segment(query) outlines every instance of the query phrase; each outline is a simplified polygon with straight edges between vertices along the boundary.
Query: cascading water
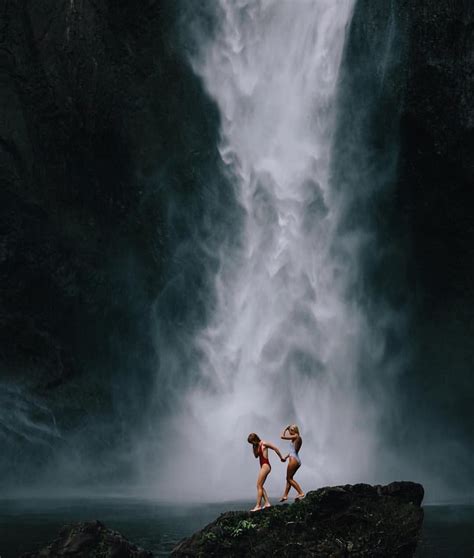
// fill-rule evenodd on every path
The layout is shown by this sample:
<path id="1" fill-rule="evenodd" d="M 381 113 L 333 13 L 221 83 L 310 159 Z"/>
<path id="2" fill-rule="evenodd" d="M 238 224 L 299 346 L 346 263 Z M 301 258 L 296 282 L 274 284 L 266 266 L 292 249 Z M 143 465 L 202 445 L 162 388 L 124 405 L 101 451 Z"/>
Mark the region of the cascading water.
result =
<path id="1" fill-rule="evenodd" d="M 199 380 L 184 393 L 170 429 L 169 451 L 161 469 L 160 493 L 189 497 L 251 497 L 258 468 L 246 439 L 251 430 L 287 449 L 277 437 L 283 426 L 296 421 L 303 433 L 302 466 L 298 476 L 304 487 L 313 488 L 323 483 L 356 481 L 369 477 L 376 443 L 376 429 L 373 409 L 359 392 L 360 358 L 371 329 L 352 291 L 358 274 L 357 257 L 361 239 L 355 233 L 348 237 L 340 232 L 345 193 L 331 180 L 338 74 L 354 0 L 220 0 L 218 6 L 219 30 L 192 62 L 221 113 L 220 155 L 245 216 L 236 249 L 220 253 L 220 269 L 215 277 L 216 302 L 211 322 L 194 340 L 201 357 L 197 364 Z M 284 469 L 273 456 L 274 471 L 268 484 L 270 492 L 283 489 Z"/>

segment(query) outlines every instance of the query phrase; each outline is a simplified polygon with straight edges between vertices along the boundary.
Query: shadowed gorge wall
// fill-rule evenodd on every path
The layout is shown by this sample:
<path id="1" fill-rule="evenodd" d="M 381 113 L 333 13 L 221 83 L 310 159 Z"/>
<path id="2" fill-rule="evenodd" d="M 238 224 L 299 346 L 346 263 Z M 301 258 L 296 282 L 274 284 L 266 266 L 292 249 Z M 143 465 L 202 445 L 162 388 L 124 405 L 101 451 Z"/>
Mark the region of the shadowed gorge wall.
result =
<path id="1" fill-rule="evenodd" d="M 175 18 L 173 3 L 147 2 L 138 9 L 128 2 L 5 2 L 1 5 L 1 117 L 0 156 L 2 224 L 1 311 L 2 350 L 1 433 L 9 448 L 2 465 L 31 481 L 31 459 L 36 465 L 55 456 L 58 448 L 76 451 L 78 458 L 99 456 L 119 443 L 128 445 L 127 439 L 144 418 L 158 364 L 154 337 L 153 304 L 168 277 L 177 239 L 190 237 L 197 215 L 201 215 L 203 170 L 213 158 L 216 118 L 195 77 L 179 55 L 173 29 Z M 168 198 L 185 199 L 177 215 Z M 120 459 L 114 457 L 106 469 L 121 468 Z M 187 312 L 186 304 L 176 300 L 183 318 Z M 193 277 L 188 272 L 185 282 L 192 287 Z"/>
<path id="2" fill-rule="evenodd" d="M 473 98 L 474 6 L 469 2 L 422 2 L 401 4 L 400 13 L 407 23 L 409 41 L 406 95 L 400 122 L 400 162 L 395 205 L 406 242 L 410 249 L 408 272 L 413 316 L 410 338 L 414 354 L 414 363 L 399 389 L 404 411 L 402 431 L 413 460 L 424 464 L 462 494 L 467 479 L 472 478 L 474 445 L 471 434 L 474 424 L 472 411 L 474 351 L 472 342 L 474 307 L 474 230 L 471 209 L 474 203 L 474 169 Z"/>
<path id="3" fill-rule="evenodd" d="M 360 18 L 361 44 L 374 42 L 385 12 L 395 25 L 384 34 L 392 37 L 392 56 L 378 111 L 372 111 L 365 123 L 370 145 L 379 165 L 385 161 L 380 156 L 387 148 L 387 137 L 397 142 L 396 172 L 393 187 L 374 194 L 368 218 L 374 220 L 382 240 L 380 253 L 367 267 L 368 292 L 376 309 L 379 294 L 394 307 L 404 309 L 407 318 L 401 331 L 389 333 L 386 353 L 408 356 L 388 394 L 395 404 L 387 415 L 387 436 L 393 451 L 394 474 L 408 469 L 421 476 L 435 498 L 445 492 L 462 494 L 462 488 L 472 476 L 472 438 L 473 416 L 471 407 L 473 354 L 471 338 L 474 309 L 472 274 L 474 268 L 472 204 L 474 200 L 472 151 L 473 147 L 472 98 L 473 8 L 468 2 L 389 2 L 375 6 L 359 0 L 353 24 Z M 397 456 L 403 456 L 404 465 L 399 464 Z M 355 45 L 347 54 L 358 51 Z"/>
<path id="4" fill-rule="evenodd" d="M 207 275 L 218 267 L 218 244 L 209 244 L 217 227 L 223 228 L 222 246 L 232 246 L 233 232 L 240 226 L 241 212 L 218 160 L 219 114 L 187 60 L 196 47 L 181 25 L 187 2 L 151 0 L 137 4 L 128 0 L 3 0 L 0 4 L 0 334 L 0 438 L 5 449 L 0 460 L 2 480 L 13 489 L 41 480 L 41 471 L 61 471 L 65 484 L 114 482 L 132 476 L 145 460 L 160 456 L 136 445 L 137 436 L 160 439 L 160 419 L 171 415 L 181 389 L 194 381 L 193 354 L 186 351 L 198 327 L 207 322 L 216 300 Z M 367 378 L 366 394 L 387 404 L 383 427 L 394 462 L 382 464 L 387 476 L 431 474 L 440 495 L 460 492 L 472 473 L 472 402 L 474 271 L 472 86 L 474 9 L 469 2 L 388 0 L 384 2 L 357 1 L 346 48 L 340 102 L 339 135 L 356 126 L 360 134 L 358 152 L 342 136 L 338 145 L 340 159 L 362 156 L 367 174 L 339 176 L 352 185 L 370 183 L 374 189 L 368 203 L 361 205 L 356 194 L 347 205 L 346 233 L 362 223 L 378 235 L 377 251 L 363 255 L 360 296 L 383 333 L 385 358 L 397 360 L 399 370 L 386 385 L 375 375 Z M 382 317 L 387 309 L 403 314 L 396 327 L 385 328 Z M 214 23 L 210 14 L 202 9 L 211 33 Z M 388 183 L 382 181 L 388 166 L 392 174 Z"/>

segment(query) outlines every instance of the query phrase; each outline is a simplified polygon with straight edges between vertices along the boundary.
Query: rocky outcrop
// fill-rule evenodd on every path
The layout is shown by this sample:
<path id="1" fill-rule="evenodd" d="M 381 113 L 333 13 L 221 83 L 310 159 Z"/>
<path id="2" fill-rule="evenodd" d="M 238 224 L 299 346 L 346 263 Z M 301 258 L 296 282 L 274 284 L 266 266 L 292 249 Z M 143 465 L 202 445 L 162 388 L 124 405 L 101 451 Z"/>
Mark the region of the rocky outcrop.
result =
<path id="1" fill-rule="evenodd" d="M 420 506 L 424 495 L 423 486 L 412 482 L 395 482 L 385 486 L 374 486 L 362 484 L 322 488 L 308 493 L 304 500 L 291 505 L 277 506 L 257 513 L 243 512 L 227 512 L 196 534 L 180 543 L 171 554 L 175 558 L 265 556 L 297 557 L 307 556 L 323 558 L 361 557 L 406 558 L 414 556 L 423 520 L 423 511 Z"/>
<path id="2" fill-rule="evenodd" d="M 64 556 L 68 556 L 72 558 L 152 558 L 152 554 L 140 548 L 129 542 L 117 532 L 108 529 L 99 521 L 74 524 L 76 525 L 64 527 L 58 538 L 49 545 L 37 552 L 23 554 L 20 558 L 58 558 Z"/>

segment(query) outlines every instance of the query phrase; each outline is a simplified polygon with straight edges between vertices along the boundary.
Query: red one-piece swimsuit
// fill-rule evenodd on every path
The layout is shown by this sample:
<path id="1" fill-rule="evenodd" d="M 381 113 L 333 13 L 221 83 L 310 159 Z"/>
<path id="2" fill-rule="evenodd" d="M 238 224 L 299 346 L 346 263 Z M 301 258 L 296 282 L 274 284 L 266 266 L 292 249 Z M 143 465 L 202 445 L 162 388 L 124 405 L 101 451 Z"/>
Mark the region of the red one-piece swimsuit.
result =
<path id="1" fill-rule="evenodd" d="M 269 460 L 264 456 L 263 451 L 263 444 L 264 443 L 260 442 L 258 450 L 258 454 L 260 463 L 260 466 L 263 466 L 265 464 L 269 465 L 271 467 Z"/>

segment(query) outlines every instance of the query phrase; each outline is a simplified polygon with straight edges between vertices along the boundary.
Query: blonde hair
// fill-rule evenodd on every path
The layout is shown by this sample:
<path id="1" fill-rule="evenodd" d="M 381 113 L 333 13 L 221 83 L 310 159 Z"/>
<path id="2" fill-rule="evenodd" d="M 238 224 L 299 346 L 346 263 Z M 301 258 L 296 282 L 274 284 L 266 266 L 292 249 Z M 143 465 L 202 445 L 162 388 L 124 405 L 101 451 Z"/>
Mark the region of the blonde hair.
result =
<path id="1" fill-rule="evenodd" d="M 294 431 L 297 435 L 300 435 L 299 429 L 297 425 L 295 424 L 291 424 L 293 425 L 290 425 L 289 429 L 290 431 Z"/>

